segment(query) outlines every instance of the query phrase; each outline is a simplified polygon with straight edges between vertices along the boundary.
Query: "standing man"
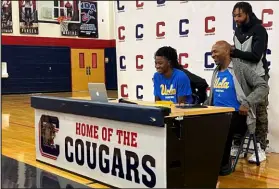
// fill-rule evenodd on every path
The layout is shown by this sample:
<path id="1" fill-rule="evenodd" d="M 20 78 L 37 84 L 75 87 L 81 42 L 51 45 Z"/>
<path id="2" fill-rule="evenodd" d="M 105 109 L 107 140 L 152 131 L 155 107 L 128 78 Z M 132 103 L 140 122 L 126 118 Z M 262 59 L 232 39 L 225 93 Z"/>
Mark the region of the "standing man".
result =
<path id="1" fill-rule="evenodd" d="M 155 54 L 155 67 L 157 71 L 153 76 L 154 90 L 155 101 L 171 101 L 177 104 L 186 104 L 184 103 L 191 104 L 193 101 L 192 96 L 192 92 L 189 78 L 184 72 L 179 69 L 178 58 L 176 50 L 174 48 L 167 46 L 158 49 Z"/>
<path id="2" fill-rule="evenodd" d="M 234 5 L 233 11 L 233 16 L 237 26 L 233 40 L 234 40 L 234 46 L 231 47 L 231 56 L 238 59 L 242 63 L 246 64 L 252 69 L 268 83 L 269 76 L 268 72 L 269 72 L 268 66 L 266 58 L 266 52 L 268 44 L 268 35 L 266 29 L 262 25 L 262 21 L 258 19 L 252 10 L 252 6 L 247 2 L 239 2 Z M 257 141 L 259 148 L 259 157 L 260 161 L 264 161 L 266 157 L 265 151 L 267 146 L 268 120 L 267 110 L 268 102 L 268 95 L 262 102 L 257 104 L 256 111 L 256 115 L 257 119 L 256 124 L 256 135 Z M 249 162 L 256 162 L 255 153 L 249 158 Z M 232 154 L 233 156 L 233 149 Z"/>

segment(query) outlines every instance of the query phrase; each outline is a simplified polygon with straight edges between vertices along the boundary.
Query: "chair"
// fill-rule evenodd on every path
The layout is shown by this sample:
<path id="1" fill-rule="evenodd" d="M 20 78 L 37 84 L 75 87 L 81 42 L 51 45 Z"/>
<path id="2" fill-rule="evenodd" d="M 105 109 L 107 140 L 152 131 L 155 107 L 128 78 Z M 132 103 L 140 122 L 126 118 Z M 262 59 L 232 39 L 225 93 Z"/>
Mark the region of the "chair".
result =
<path id="1" fill-rule="evenodd" d="M 249 150 L 251 150 L 255 151 L 256 158 L 256 162 L 257 166 L 260 166 L 260 164 L 258 150 L 256 139 L 255 133 L 252 134 L 248 131 L 250 130 L 247 130 L 245 136 L 241 138 L 241 143 L 237 152 L 237 154 L 234 162 L 232 166 L 232 171 L 234 172 L 239 159 L 240 154 L 243 152 L 244 152 L 244 158 L 248 157 L 247 156 L 247 153 L 249 153 Z M 250 149 L 250 147 L 249 149 L 250 145 L 252 139 L 254 145 L 254 149 Z M 246 150 L 243 149 L 243 145 L 246 144 L 247 144 Z M 248 143 L 245 143 L 245 140 L 248 139 Z"/>

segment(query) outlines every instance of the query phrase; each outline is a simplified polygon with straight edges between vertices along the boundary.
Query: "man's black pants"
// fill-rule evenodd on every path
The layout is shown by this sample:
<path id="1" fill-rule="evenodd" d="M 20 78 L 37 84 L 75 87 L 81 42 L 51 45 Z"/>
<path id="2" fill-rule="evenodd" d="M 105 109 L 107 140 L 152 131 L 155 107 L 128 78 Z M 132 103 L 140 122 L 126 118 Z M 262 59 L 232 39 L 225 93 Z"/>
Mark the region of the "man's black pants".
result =
<path id="1" fill-rule="evenodd" d="M 231 160 L 230 155 L 232 144 L 233 139 L 235 135 L 238 135 L 242 137 L 245 136 L 246 130 L 247 132 L 247 127 L 246 120 L 247 116 L 240 115 L 239 112 L 234 112 L 232 116 L 229 133 L 227 139 L 222 160 L 222 167 L 226 166 L 231 163 L 230 162 Z"/>

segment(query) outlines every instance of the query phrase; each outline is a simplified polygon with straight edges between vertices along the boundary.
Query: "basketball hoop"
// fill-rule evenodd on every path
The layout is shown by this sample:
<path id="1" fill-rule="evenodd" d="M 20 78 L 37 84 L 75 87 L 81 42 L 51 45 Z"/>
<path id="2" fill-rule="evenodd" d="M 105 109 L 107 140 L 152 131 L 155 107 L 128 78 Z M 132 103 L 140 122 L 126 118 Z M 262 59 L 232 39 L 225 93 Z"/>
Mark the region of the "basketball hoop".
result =
<path id="1" fill-rule="evenodd" d="M 64 16 L 61 16 L 57 18 L 57 20 L 60 24 L 64 21 L 68 19 Z"/>
<path id="2" fill-rule="evenodd" d="M 62 33 L 64 31 L 68 31 L 68 26 L 69 22 L 65 22 L 69 20 L 70 19 L 65 16 L 61 16 L 57 18 L 58 23 L 59 22 L 61 29 Z"/>
<path id="3" fill-rule="evenodd" d="M 61 31 L 68 31 L 68 26 L 69 22 L 71 19 L 71 17 L 61 16 L 57 18 L 57 20 L 59 23 L 61 27 Z"/>

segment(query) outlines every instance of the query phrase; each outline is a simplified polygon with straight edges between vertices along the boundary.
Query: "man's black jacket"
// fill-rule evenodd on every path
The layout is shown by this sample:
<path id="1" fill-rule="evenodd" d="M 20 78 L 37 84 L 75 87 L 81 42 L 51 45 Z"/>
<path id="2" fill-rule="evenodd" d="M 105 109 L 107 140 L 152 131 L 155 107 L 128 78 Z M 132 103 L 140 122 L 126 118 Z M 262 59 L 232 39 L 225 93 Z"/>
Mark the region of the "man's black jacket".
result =
<path id="1" fill-rule="evenodd" d="M 196 75 L 185 69 L 180 69 L 189 77 L 191 86 L 192 92 L 194 96 L 198 96 L 198 103 L 202 103 L 207 99 L 207 95 L 206 90 L 207 92 L 208 85 L 205 79 L 202 78 Z"/>

